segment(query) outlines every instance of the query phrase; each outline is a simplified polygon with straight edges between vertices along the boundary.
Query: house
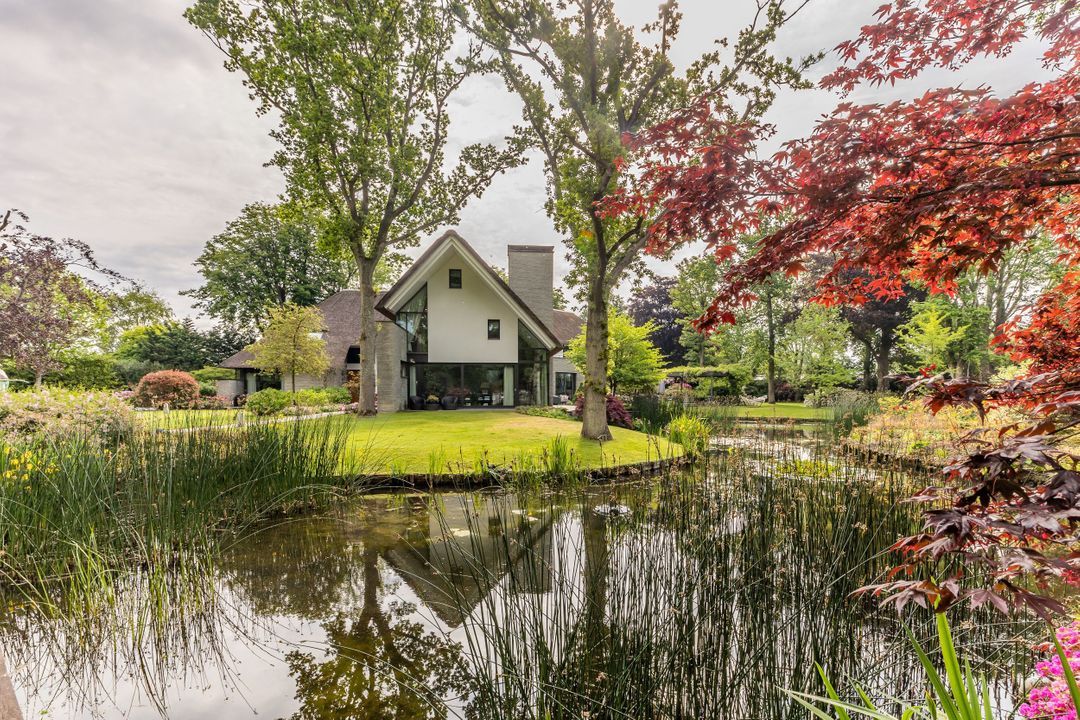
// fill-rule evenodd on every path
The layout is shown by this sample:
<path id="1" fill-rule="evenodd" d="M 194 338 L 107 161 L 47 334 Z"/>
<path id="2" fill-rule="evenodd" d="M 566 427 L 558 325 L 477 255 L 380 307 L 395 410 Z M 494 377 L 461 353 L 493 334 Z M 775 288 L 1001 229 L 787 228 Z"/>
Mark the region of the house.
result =
<path id="1" fill-rule="evenodd" d="M 433 242 L 392 287 L 377 297 L 376 378 L 379 409 L 384 412 L 416 407 L 430 396 L 456 396 L 465 407 L 509 407 L 571 401 L 583 377 L 563 355 L 567 344 L 580 332 L 583 322 L 575 313 L 553 309 L 553 246 L 508 245 L 508 282 L 504 280 L 459 234 L 450 230 Z M 324 336 L 332 367 L 323 377 L 297 376 L 297 388 L 340 386 L 359 369 L 359 353 L 355 343 L 360 336 L 359 291 L 345 290 L 325 299 L 319 306 L 325 318 Z M 251 353 L 239 352 L 223 362 L 222 367 L 236 370 L 236 379 L 219 382 L 219 393 L 231 397 L 269 387 L 283 387 L 280 380 L 261 375 L 251 365 Z"/>

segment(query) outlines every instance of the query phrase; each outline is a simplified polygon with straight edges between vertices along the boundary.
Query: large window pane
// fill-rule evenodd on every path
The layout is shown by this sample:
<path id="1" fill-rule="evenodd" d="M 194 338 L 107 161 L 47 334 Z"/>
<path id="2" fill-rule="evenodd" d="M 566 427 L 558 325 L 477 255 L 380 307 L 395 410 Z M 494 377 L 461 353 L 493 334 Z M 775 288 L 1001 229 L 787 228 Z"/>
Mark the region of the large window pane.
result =
<path id="1" fill-rule="evenodd" d="M 406 302 L 396 314 L 395 319 L 396 324 L 403 328 L 407 334 L 407 348 L 409 353 L 428 353 L 428 338 L 427 325 L 428 317 L 427 288 L 425 284 L 410 300 Z"/>

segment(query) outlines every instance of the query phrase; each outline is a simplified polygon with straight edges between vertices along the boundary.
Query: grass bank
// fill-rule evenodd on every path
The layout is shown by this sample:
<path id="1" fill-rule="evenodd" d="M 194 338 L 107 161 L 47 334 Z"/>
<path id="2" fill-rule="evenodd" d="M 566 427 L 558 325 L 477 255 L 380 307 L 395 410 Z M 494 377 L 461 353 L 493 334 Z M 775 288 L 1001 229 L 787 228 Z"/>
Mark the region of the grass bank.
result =
<path id="1" fill-rule="evenodd" d="M 654 461 L 681 454 L 681 449 L 664 438 L 621 428 L 611 427 L 613 439 L 603 443 L 580 438 L 581 424 L 571 420 L 525 415 L 508 410 L 459 410 L 455 411 L 404 412 L 349 419 L 345 461 L 359 463 L 367 473 L 388 475 L 458 473 L 470 471 L 479 466 L 510 466 L 551 453 L 556 442 L 571 457 L 566 459 L 583 470 Z"/>
<path id="2" fill-rule="evenodd" d="M 764 418 L 810 420 L 832 420 L 834 415 L 832 408 L 824 407 L 820 408 L 808 407 L 800 403 L 788 402 L 780 402 L 772 404 L 765 403 L 760 405 L 739 405 L 732 408 L 737 418 Z"/>

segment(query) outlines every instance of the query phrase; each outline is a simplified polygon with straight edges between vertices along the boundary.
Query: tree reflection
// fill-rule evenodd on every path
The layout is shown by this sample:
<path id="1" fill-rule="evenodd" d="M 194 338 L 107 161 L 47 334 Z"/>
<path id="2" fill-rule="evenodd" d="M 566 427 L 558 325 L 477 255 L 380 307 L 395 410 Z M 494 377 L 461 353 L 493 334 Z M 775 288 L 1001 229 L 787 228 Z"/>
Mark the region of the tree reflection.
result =
<path id="1" fill-rule="evenodd" d="M 337 614 L 322 624 L 328 638 L 329 650 L 325 659 L 318 659 L 314 653 L 295 651 L 287 655 L 290 672 L 296 679 L 296 696 L 302 707 L 291 717 L 295 720 L 335 718 L 393 718 L 398 720 L 447 717 L 443 698 L 464 695 L 468 689 L 467 678 L 461 663 L 460 647 L 408 617 L 416 608 L 400 601 L 386 602 L 379 547 L 368 547 L 362 552 L 363 602 L 357 611 Z"/>

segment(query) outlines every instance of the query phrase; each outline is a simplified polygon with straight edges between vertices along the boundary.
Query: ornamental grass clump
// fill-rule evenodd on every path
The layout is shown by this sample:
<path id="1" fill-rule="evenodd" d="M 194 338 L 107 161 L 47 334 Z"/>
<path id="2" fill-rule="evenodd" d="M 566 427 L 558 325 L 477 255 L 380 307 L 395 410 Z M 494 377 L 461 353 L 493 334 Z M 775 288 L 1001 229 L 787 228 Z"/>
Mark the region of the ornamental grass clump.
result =
<path id="1" fill-rule="evenodd" d="M 0 586 L 18 586 L 33 594 L 55 582 L 74 583 L 81 588 L 104 583 L 115 574 L 132 567 L 150 568 L 205 561 L 221 542 L 266 517 L 318 505 L 352 488 L 355 477 L 341 469 L 347 429 L 339 422 L 315 421 L 271 425 L 263 423 L 225 430 L 208 427 L 185 433 L 138 430 L 122 440 L 103 442 L 99 436 L 72 434 L 53 436 L 39 434 L 0 443 Z"/>

